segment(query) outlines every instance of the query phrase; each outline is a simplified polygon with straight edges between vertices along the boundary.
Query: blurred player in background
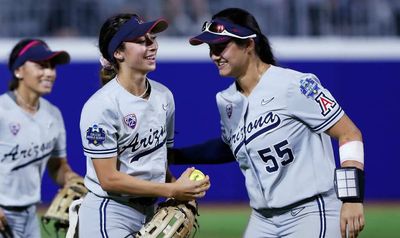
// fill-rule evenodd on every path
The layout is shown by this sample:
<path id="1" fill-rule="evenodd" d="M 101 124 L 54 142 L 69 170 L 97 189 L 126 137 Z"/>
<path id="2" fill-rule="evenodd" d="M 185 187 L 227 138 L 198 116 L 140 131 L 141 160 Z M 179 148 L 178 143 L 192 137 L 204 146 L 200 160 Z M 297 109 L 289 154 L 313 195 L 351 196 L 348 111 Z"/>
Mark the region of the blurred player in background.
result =
<path id="1" fill-rule="evenodd" d="M 51 51 L 44 41 L 37 39 L 23 39 L 15 45 L 9 57 L 8 67 L 12 75 L 9 91 L 0 96 L 0 237 L 40 237 L 40 231 L 36 211 L 36 205 L 41 201 L 41 182 L 43 174 L 47 165 L 50 176 L 61 186 L 67 183 L 69 179 L 78 175 L 71 170 L 66 159 L 66 136 L 63 119 L 59 109 L 41 96 L 51 92 L 56 78 L 56 65 L 69 63 L 70 57 L 66 51 Z"/>
<path id="2" fill-rule="evenodd" d="M 234 7 L 222 11 L 213 16 L 212 20 L 204 24 L 200 35 L 189 40 L 192 45 L 208 43 L 210 59 L 216 64 L 221 76 L 235 78 L 234 83 L 228 88 L 217 94 L 216 99 L 221 119 L 222 139 L 210 141 L 204 144 L 175 151 L 175 163 L 216 163 L 237 160 L 246 180 L 246 185 L 250 200 L 250 205 L 253 209 L 244 237 L 250 238 L 269 237 L 356 237 L 364 226 L 363 201 L 363 166 L 364 162 L 362 136 L 359 130 L 345 113 L 329 91 L 323 87 L 315 75 L 282 68 L 277 66 L 267 37 L 262 33 L 254 17 L 246 11 Z M 335 162 L 330 137 L 339 140 L 341 168 L 335 172 Z"/>
<path id="3" fill-rule="evenodd" d="M 139 231 L 142 226 L 153 214 L 157 197 L 173 197 L 179 200 L 191 200 L 203 197 L 209 186 L 209 178 L 199 181 L 188 180 L 193 168 L 187 169 L 176 181 L 169 172 L 167 165 L 167 147 L 173 146 L 174 134 L 174 120 L 175 106 L 172 93 L 163 85 L 148 78 L 147 73 L 155 70 L 158 45 L 155 34 L 165 30 L 169 26 L 164 19 L 149 22 L 145 22 L 136 14 L 121 14 L 109 18 L 102 26 L 99 37 L 99 46 L 102 57 L 102 78 L 105 85 L 86 102 L 82 111 L 80 126 L 84 152 L 87 157 L 87 171 L 84 184 L 90 191 L 83 201 L 79 211 L 79 237 L 130 237 Z"/>

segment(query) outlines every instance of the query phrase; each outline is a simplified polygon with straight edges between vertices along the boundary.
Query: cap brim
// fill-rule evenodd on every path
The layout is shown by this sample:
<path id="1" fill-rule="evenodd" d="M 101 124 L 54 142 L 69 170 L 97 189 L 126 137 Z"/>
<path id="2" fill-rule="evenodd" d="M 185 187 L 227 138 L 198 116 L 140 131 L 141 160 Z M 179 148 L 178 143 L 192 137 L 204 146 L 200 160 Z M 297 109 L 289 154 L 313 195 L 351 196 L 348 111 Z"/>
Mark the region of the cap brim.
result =
<path id="1" fill-rule="evenodd" d="M 209 32 L 203 32 L 203 33 L 190 39 L 189 41 L 191 45 L 199 45 L 203 43 L 212 44 L 217 44 L 224 43 L 230 40 L 232 38 L 228 36 L 224 36 L 213 34 Z"/>
<path id="2" fill-rule="evenodd" d="M 40 57 L 36 57 L 29 60 L 37 62 L 42 61 L 50 61 L 57 65 L 58 64 L 68 64 L 70 61 L 70 55 L 65 51 L 49 51 L 47 52 L 43 52 L 41 56 L 40 54 Z"/>
<path id="3" fill-rule="evenodd" d="M 150 32 L 153 33 L 159 33 L 167 29 L 168 27 L 168 22 L 164 19 L 160 18 L 155 21 L 148 22 L 140 24 L 136 26 L 137 30 L 132 31 L 131 34 L 126 37 L 128 39 L 133 40 L 145 35 L 146 34 Z"/>

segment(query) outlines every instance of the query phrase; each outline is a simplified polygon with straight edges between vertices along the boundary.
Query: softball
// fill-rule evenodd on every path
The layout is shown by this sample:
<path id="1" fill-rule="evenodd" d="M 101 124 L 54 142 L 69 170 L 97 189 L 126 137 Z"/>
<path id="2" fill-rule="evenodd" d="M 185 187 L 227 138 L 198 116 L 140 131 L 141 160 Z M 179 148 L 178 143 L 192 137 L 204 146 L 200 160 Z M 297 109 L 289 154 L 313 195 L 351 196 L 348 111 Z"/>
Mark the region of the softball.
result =
<path id="1" fill-rule="evenodd" d="M 189 179 L 193 181 L 197 181 L 201 180 L 205 178 L 205 175 L 199 170 L 196 169 L 190 174 Z"/>

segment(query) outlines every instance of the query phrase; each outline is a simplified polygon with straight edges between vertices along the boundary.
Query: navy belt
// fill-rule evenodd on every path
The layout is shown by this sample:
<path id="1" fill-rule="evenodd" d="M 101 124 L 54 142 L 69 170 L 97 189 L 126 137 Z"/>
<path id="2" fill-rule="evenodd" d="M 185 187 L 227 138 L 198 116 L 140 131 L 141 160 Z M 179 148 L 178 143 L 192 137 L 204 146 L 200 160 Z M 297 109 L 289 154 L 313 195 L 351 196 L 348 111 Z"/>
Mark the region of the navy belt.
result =
<path id="1" fill-rule="evenodd" d="M 21 212 L 26 210 L 32 205 L 24 206 L 6 206 L 0 205 L 1 208 L 9 211 Z"/>
<path id="2" fill-rule="evenodd" d="M 317 195 L 299 201 L 289 205 L 279 208 L 273 208 L 257 209 L 253 209 L 262 215 L 267 218 L 269 218 L 275 215 L 280 215 L 285 213 L 291 210 L 296 207 L 300 206 L 309 202 L 313 201 L 317 199 L 318 195 Z"/>

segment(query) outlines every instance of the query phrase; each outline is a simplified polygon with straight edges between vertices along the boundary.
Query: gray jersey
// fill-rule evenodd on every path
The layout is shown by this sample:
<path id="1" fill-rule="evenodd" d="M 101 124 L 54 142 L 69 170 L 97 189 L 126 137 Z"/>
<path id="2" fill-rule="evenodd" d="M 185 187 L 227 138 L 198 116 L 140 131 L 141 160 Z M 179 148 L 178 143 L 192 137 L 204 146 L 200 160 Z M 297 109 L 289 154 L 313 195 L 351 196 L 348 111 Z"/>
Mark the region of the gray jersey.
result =
<path id="1" fill-rule="evenodd" d="M 223 140 L 230 146 L 245 177 L 247 190 L 250 198 L 250 206 L 256 209 L 267 208 L 279 208 L 333 189 L 333 173 L 335 165 L 333 152 L 330 137 L 323 132 L 329 128 L 343 116 L 344 112 L 332 96 L 329 91 L 322 87 L 316 76 L 274 66 L 271 66 L 262 77 L 259 82 L 248 97 L 243 96 L 237 89 L 235 83 L 225 90 L 217 94 L 217 103 L 221 118 Z"/>
<path id="2" fill-rule="evenodd" d="M 101 197 L 128 196 L 123 194 L 108 194 L 101 187 L 91 160 L 117 156 L 118 161 L 118 170 L 129 175 L 145 180 L 157 182 L 165 182 L 167 163 L 167 147 L 173 146 L 174 132 L 174 113 L 175 107 L 172 93 L 160 83 L 150 80 L 151 92 L 150 96 L 147 100 L 134 96 L 123 88 L 114 78 L 94 94 L 86 103 L 82 111 L 80 124 L 82 141 L 85 155 L 87 156 L 87 172 L 85 178 L 85 184 L 89 190 Z"/>
<path id="3" fill-rule="evenodd" d="M 33 115 L 26 112 L 16 104 L 14 94 L 9 92 L 0 96 L 0 204 L 6 206 L 24 206 L 40 202 L 41 195 L 41 180 L 48 160 L 52 157 L 66 157 L 66 138 L 64 125 L 61 113 L 57 108 L 45 99 L 40 98 L 40 106 L 38 111 Z"/>

